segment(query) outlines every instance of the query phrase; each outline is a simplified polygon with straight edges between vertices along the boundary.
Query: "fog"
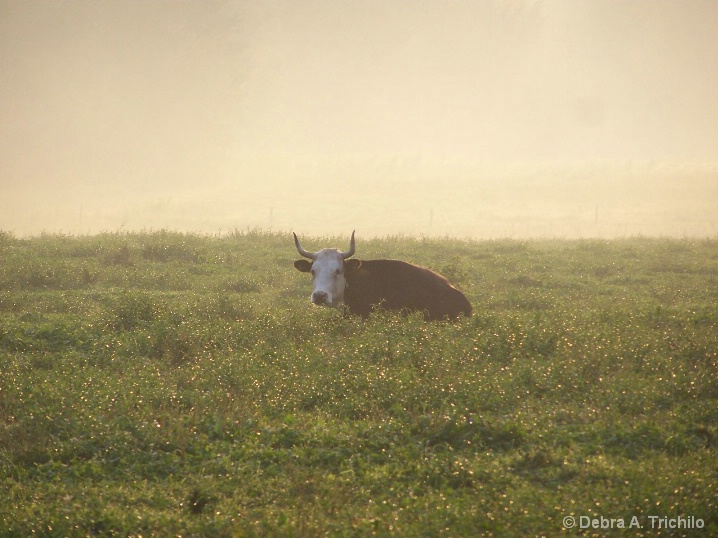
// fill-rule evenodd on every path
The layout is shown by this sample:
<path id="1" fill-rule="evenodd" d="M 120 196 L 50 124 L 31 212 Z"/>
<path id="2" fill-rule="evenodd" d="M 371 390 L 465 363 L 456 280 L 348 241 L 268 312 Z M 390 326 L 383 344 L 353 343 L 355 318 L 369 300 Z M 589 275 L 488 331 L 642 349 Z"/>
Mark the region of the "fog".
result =
<path id="1" fill-rule="evenodd" d="M 295 0 L 239 1 L 169 0 L 0 0 L 0 229 L 17 235 L 170 229 L 213 234 L 253 228 L 324 236 L 408 234 L 483 238 L 534 237 L 718 236 L 718 3 L 713 0 L 551 0 L 547 1 Z"/>

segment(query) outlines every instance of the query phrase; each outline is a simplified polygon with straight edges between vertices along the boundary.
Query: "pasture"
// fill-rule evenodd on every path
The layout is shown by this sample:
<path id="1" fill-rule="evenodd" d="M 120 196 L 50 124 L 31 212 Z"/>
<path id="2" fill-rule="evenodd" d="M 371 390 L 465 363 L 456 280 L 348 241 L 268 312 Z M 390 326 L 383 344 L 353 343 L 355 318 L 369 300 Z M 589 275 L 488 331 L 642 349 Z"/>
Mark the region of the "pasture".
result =
<path id="1" fill-rule="evenodd" d="M 516 240 L 484 241 L 398 237 L 364 240 L 357 229 L 357 258 L 400 258 L 439 271 L 468 296 L 475 315 L 456 323 L 425 323 L 419 315 L 404 317 L 379 313 L 365 321 L 309 305 L 310 282 L 291 265 L 298 256 L 290 234 L 249 231 L 212 236 L 167 232 L 111 233 L 88 236 L 43 235 L 22 239 L 0 231 L 0 492 L 0 536 L 48 536 L 718 536 L 718 239 Z M 305 247 L 346 246 L 347 237 L 301 237 Z"/>

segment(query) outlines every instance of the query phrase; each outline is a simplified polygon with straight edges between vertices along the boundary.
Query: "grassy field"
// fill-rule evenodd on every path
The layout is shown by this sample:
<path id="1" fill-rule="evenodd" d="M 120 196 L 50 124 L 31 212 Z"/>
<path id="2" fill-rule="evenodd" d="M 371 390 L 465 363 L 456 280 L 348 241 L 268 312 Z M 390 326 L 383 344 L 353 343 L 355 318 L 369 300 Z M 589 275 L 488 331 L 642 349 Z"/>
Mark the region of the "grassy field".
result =
<path id="1" fill-rule="evenodd" d="M 31 536 L 717 536 L 718 531 L 718 239 L 682 240 L 637 238 L 608 241 L 469 241 L 392 237 L 358 241 L 358 258 L 393 257 L 424 265 L 444 274 L 471 299 L 475 315 L 454 325 L 377 313 L 366 322 L 309 305 L 310 281 L 291 266 L 297 255 L 290 235 L 247 231 L 211 237 L 167 232 L 105 234 L 81 237 L 46 235 L 22 239 L 0 232 L 0 492 L 0 536 Z M 301 238 L 305 247 L 344 246 L 348 238 Z"/>

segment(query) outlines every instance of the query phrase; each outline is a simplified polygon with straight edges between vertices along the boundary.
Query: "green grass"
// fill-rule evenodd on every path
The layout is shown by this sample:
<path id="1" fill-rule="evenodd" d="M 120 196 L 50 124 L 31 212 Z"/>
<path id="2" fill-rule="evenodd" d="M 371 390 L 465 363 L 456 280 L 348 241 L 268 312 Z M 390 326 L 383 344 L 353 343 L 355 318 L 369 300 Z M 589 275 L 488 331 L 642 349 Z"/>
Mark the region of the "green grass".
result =
<path id="1" fill-rule="evenodd" d="M 358 242 L 357 258 L 398 257 L 442 272 L 467 294 L 475 309 L 473 318 L 449 325 L 379 313 L 364 321 L 309 305 L 310 282 L 291 266 L 297 255 L 290 235 L 248 231 L 213 237 L 160 232 L 71 237 L 48 234 L 23 240 L 0 232 L 0 492 L 0 536 L 486 536 L 625 535 L 626 530 L 563 529 L 563 517 L 638 518 L 643 528 L 630 529 L 630 536 L 718 535 L 718 240 L 629 239 L 609 241 L 467 241 L 391 237 Z M 649 516 L 701 518 L 703 530 L 651 528 Z M 345 245 L 347 238 L 301 238 L 307 248 Z"/>

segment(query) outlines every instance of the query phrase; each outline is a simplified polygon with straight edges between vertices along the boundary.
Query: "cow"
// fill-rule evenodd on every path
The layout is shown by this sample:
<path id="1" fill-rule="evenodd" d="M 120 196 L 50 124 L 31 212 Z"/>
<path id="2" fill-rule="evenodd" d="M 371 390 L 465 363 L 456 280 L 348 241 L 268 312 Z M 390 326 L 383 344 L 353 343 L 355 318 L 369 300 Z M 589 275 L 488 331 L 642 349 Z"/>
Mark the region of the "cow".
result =
<path id="1" fill-rule="evenodd" d="M 293 232 L 296 249 L 305 259 L 295 260 L 294 265 L 298 271 L 311 273 L 313 281 L 313 290 L 310 298 L 312 303 L 319 306 L 338 307 L 344 305 L 348 312 L 367 318 L 371 312 L 378 308 L 385 310 L 405 312 L 421 312 L 427 321 L 435 320 L 456 319 L 463 315 L 469 317 L 472 312 L 472 307 L 464 295 L 449 283 L 446 278 L 426 268 L 417 266 L 400 260 L 386 259 L 369 260 L 351 259 L 356 249 L 354 232 L 352 232 L 349 251 L 326 248 L 313 253 L 302 248 L 297 235 Z"/>

